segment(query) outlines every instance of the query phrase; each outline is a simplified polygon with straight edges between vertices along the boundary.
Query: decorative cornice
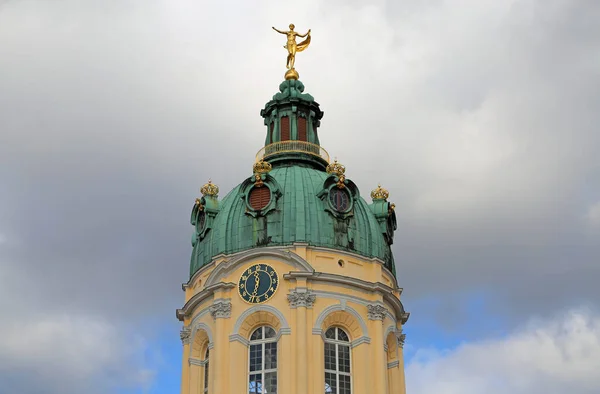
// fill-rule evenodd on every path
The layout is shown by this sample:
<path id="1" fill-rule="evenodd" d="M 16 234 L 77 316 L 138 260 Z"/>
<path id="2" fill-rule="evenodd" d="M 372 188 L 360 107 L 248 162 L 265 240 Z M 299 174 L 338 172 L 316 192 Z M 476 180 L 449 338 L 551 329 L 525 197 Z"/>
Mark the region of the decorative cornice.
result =
<path id="1" fill-rule="evenodd" d="M 231 318 L 231 311 L 232 305 L 230 301 L 219 300 L 212 305 L 209 309 L 213 319 L 222 318 Z"/>
<path id="2" fill-rule="evenodd" d="M 398 297 L 393 294 L 393 289 L 390 287 L 380 282 L 368 282 L 360 279 L 333 274 L 319 272 L 315 272 L 308 276 L 307 273 L 290 272 L 283 275 L 284 279 L 289 280 L 299 277 L 303 277 L 310 281 L 315 281 L 333 283 L 348 286 L 368 292 L 376 292 L 382 294 L 384 301 L 391 305 L 396 315 L 402 324 L 405 324 L 410 314 L 404 311 L 404 307 Z"/>
<path id="3" fill-rule="evenodd" d="M 180 338 L 182 342 L 183 345 L 186 345 L 190 343 L 191 329 L 190 327 L 183 327 L 180 332 Z"/>
<path id="4" fill-rule="evenodd" d="M 231 289 L 236 287 L 236 284 L 231 282 L 218 282 L 213 285 L 207 286 L 200 292 L 191 297 L 182 308 L 176 310 L 176 317 L 182 322 L 186 316 L 187 317 L 194 311 L 195 307 L 211 297 L 212 297 L 215 291 L 220 289 L 225 290 Z"/>
<path id="5" fill-rule="evenodd" d="M 403 333 L 403 329 L 402 328 L 398 328 L 400 329 L 396 330 L 396 335 L 398 346 L 401 348 L 403 348 L 405 343 L 406 338 L 406 334 Z"/>
<path id="6" fill-rule="evenodd" d="M 262 258 L 260 259 L 268 258 L 282 260 L 291 265 L 301 272 L 313 273 L 314 269 L 305 259 L 287 249 L 272 247 L 266 247 L 247 250 L 230 256 L 229 255 L 228 260 L 224 261 L 217 265 L 206 280 L 205 283 L 208 286 L 218 283 L 219 280 L 227 275 L 240 265 L 253 259 Z"/>
<path id="7" fill-rule="evenodd" d="M 349 257 L 356 258 L 369 263 L 380 265 L 382 270 L 386 272 L 390 280 L 394 283 L 394 287 L 385 286 L 390 289 L 397 292 L 399 296 L 403 293 L 403 288 L 398 287 L 396 278 L 389 269 L 385 267 L 385 261 L 375 257 L 370 258 L 346 250 L 330 248 L 322 246 L 317 247 L 311 246 L 307 243 L 299 243 L 293 243 L 293 246 L 307 247 L 307 250 L 329 252 Z M 189 287 L 195 280 L 205 272 L 214 268 L 222 263 L 226 263 L 233 259 L 235 260 L 241 257 L 246 260 L 249 250 L 233 253 L 228 255 L 223 253 L 214 256 L 211 262 L 198 269 L 192 276 L 187 283 Z M 300 261 L 289 261 L 295 265 L 298 263 L 304 267 L 300 268 L 311 273 L 315 271 L 310 264 L 301 258 L 295 253 L 291 252 L 288 247 L 274 246 L 251 249 L 250 251 L 253 256 L 259 257 L 262 251 L 268 250 L 271 253 L 284 253 L 289 257 L 291 253 L 297 257 Z M 213 272 L 205 282 L 205 286 L 209 286 L 212 282 L 216 282 Z M 186 288 L 184 283 L 181 288 Z M 219 260 L 220 264 L 216 264 Z"/>
<path id="8" fill-rule="evenodd" d="M 316 299 L 316 295 L 310 290 L 299 291 L 298 289 L 293 289 L 287 296 L 287 298 L 291 308 L 303 307 L 308 308 L 312 308 Z"/>
<path id="9" fill-rule="evenodd" d="M 377 304 L 368 304 L 367 307 L 368 311 L 367 315 L 369 320 L 378 320 L 383 321 L 386 315 L 387 311 L 387 310 L 384 306 Z"/>

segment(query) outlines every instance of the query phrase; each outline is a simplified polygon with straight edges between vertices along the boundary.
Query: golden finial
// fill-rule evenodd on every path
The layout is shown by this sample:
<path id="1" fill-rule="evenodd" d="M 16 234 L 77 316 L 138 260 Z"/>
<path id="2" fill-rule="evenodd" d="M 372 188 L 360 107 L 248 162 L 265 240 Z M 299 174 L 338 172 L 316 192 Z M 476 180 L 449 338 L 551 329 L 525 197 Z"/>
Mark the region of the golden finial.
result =
<path id="1" fill-rule="evenodd" d="M 380 184 L 378 184 L 378 187 L 371 192 L 371 197 L 373 200 L 377 200 L 381 199 L 385 200 L 389 197 L 389 193 L 386 189 L 382 188 Z"/>
<path id="2" fill-rule="evenodd" d="M 208 183 L 202 186 L 201 190 L 200 191 L 203 195 L 204 196 L 210 196 L 217 197 L 218 195 L 219 189 L 217 185 L 213 184 L 211 180 L 209 179 Z"/>
<path id="3" fill-rule="evenodd" d="M 294 67 L 295 61 L 295 57 L 296 53 L 305 50 L 309 45 L 311 41 L 311 30 L 309 29 L 307 33 L 302 35 L 294 31 L 295 25 L 290 23 L 289 27 L 290 31 L 281 31 L 273 27 L 273 29 L 279 33 L 287 36 L 287 42 L 284 48 L 286 48 L 288 52 L 287 62 L 286 66 L 288 70 L 285 75 L 285 80 L 296 80 L 299 78 L 299 74 L 297 72 Z M 305 40 L 299 43 L 296 43 L 296 37 L 306 38 Z"/>
<path id="4" fill-rule="evenodd" d="M 345 166 L 340 163 L 339 163 L 336 158 L 333 163 L 331 163 L 327 166 L 326 171 L 329 174 L 335 174 L 339 176 L 345 174 Z"/>

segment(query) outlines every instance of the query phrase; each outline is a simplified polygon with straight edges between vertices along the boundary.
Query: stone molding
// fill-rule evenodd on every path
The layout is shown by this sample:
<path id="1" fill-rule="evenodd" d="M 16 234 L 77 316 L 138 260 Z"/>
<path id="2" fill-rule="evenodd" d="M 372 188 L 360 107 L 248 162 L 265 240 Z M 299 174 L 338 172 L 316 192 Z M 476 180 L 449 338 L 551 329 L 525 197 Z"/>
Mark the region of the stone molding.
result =
<path id="1" fill-rule="evenodd" d="M 195 358 L 190 357 L 188 360 L 189 365 L 201 366 L 201 367 L 206 365 L 208 361 L 209 360 L 199 360 Z"/>
<path id="2" fill-rule="evenodd" d="M 212 332 L 210 327 L 206 324 L 205 323 L 191 322 L 193 323 L 189 325 L 194 328 L 192 328 L 192 340 L 200 329 L 201 330 L 205 331 L 209 339 L 209 342 L 213 342 Z"/>
<path id="3" fill-rule="evenodd" d="M 368 337 L 368 330 L 365 322 L 362 317 L 357 311 L 343 303 L 344 304 L 337 304 L 331 305 L 327 307 L 321 312 L 317 318 L 312 330 L 313 334 L 321 335 L 322 331 L 322 326 L 325 319 L 328 315 L 334 312 L 339 311 L 344 311 L 354 316 L 358 322 L 362 332 L 362 336 Z"/>
<path id="4" fill-rule="evenodd" d="M 310 290 L 304 289 L 303 290 L 297 289 L 293 289 L 287 296 L 288 301 L 292 309 L 300 307 L 312 308 L 316 299 L 316 295 Z"/>
<path id="5" fill-rule="evenodd" d="M 364 336 L 361 337 L 351 342 L 350 345 L 351 348 L 354 348 L 364 343 L 369 344 L 370 344 L 371 340 L 370 337 Z"/>
<path id="6" fill-rule="evenodd" d="M 232 305 L 229 300 L 220 300 L 212 304 L 209 309 L 213 319 L 222 318 L 231 318 L 231 313 Z"/>
<path id="7" fill-rule="evenodd" d="M 239 331 L 243 323 L 247 317 L 256 312 L 265 311 L 271 313 L 279 319 L 280 325 L 280 330 L 289 329 L 289 325 L 283 314 L 276 308 L 269 305 L 261 304 L 252 307 L 243 312 L 238 318 L 233 328 L 232 335 L 239 334 Z"/>
<path id="8" fill-rule="evenodd" d="M 399 366 L 399 360 L 397 360 L 387 363 L 387 368 L 389 369 L 394 368 Z"/>
<path id="9" fill-rule="evenodd" d="M 188 345 L 190 342 L 191 333 L 191 329 L 188 325 L 188 327 L 183 327 L 180 332 L 180 338 L 182 342 L 183 345 Z"/>
<path id="10" fill-rule="evenodd" d="M 236 333 L 229 336 L 229 342 L 233 342 L 235 341 L 239 342 L 245 346 L 245 347 L 249 347 L 250 345 L 250 341 L 239 334 Z M 289 328 L 281 328 L 277 333 L 276 338 L 275 336 L 275 341 L 278 342 L 282 336 L 283 335 L 290 335 L 291 333 L 291 329 Z"/>
<path id="11" fill-rule="evenodd" d="M 387 312 L 387 309 L 383 306 L 379 304 L 368 304 L 367 307 L 368 311 L 367 315 L 369 320 L 378 320 L 383 321 L 386 316 Z"/>

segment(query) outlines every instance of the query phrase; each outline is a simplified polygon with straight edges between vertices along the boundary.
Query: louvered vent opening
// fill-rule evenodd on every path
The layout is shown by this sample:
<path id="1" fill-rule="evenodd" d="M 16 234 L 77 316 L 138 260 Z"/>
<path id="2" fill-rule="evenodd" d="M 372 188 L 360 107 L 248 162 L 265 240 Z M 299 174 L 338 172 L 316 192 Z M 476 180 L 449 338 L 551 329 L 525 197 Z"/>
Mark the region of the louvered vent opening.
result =
<path id="1" fill-rule="evenodd" d="M 307 123 L 306 118 L 304 118 L 300 117 L 299 119 L 298 117 L 298 140 L 303 141 L 307 141 Z"/>
<path id="2" fill-rule="evenodd" d="M 290 140 L 290 126 L 289 117 L 287 116 L 283 116 L 280 121 L 281 129 L 281 141 L 285 141 Z"/>
<path id="3" fill-rule="evenodd" d="M 255 210 L 261 210 L 265 208 L 270 202 L 271 194 L 269 188 L 265 186 L 261 187 L 255 187 L 251 190 L 249 198 L 249 202 L 251 207 Z"/>

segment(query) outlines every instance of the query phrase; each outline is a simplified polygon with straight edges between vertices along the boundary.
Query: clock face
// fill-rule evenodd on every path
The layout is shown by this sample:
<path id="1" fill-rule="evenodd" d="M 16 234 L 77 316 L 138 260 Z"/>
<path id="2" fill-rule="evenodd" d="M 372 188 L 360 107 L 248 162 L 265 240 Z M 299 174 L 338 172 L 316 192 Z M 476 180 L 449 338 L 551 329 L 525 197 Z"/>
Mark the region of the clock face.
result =
<path id="1" fill-rule="evenodd" d="M 273 296 L 278 288 L 279 282 L 276 271 L 268 265 L 264 264 L 255 264 L 244 271 L 241 276 L 238 285 L 238 290 L 241 297 L 248 303 L 256 304 L 265 302 Z"/>

